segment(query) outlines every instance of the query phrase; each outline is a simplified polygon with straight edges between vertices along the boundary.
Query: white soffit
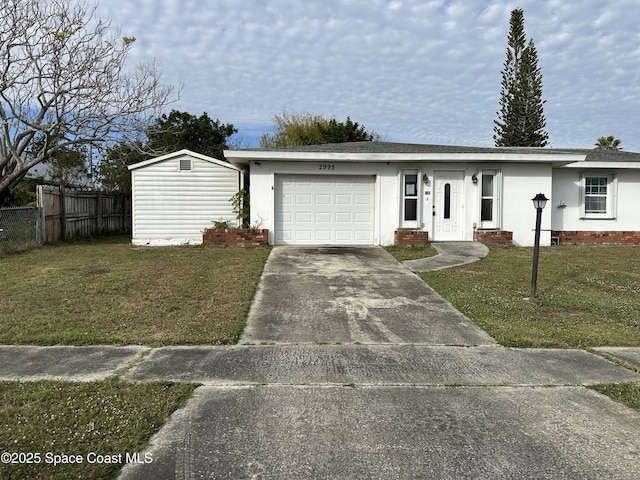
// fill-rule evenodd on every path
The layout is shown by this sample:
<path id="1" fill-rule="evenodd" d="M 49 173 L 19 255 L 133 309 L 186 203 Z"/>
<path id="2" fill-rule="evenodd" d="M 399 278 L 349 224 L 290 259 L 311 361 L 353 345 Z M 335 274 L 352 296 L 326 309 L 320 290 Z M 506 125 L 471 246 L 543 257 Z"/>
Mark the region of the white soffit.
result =
<path id="1" fill-rule="evenodd" d="M 376 162 L 510 162 L 533 163 L 554 163 L 563 164 L 584 161 L 586 154 L 572 154 L 568 153 L 562 154 L 536 153 L 529 154 L 515 153 L 359 153 L 337 152 L 299 152 L 293 151 L 225 150 L 224 155 L 228 160 L 259 161 L 290 161 L 307 162 L 320 161 Z"/>
<path id="2" fill-rule="evenodd" d="M 640 162 L 608 162 L 586 161 L 584 162 L 577 162 L 568 164 L 563 167 L 566 168 L 593 169 L 607 170 L 605 169 L 640 169 Z"/>

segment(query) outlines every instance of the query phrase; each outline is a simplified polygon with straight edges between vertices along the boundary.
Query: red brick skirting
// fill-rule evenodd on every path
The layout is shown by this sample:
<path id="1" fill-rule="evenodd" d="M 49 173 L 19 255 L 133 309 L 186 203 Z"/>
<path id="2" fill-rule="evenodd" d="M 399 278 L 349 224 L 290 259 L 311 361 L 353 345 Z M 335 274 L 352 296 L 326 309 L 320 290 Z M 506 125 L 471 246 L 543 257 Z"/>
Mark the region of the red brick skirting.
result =
<path id="1" fill-rule="evenodd" d="M 632 245 L 640 245 L 640 231 L 552 231 L 552 239 L 557 238 L 559 244 L 600 244 L 605 245 L 609 244 Z"/>
<path id="2" fill-rule="evenodd" d="M 409 246 L 428 245 L 428 231 L 412 230 L 406 230 L 402 229 L 400 230 L 396 230 L 394 234 L 394 244 L 400 246 Z"/>
<path id="3" fill-rule="evenodd" d="M 253 246 L 268 245 L 268 229 L 250 229 L 230 228 L 228 229 L 205 229 L 203 235 L 203 244 L 234 246 Z"/>
<path id="4" fill-rule="evenodd" d="M 513 246 L 513 232 L 500 230 L 474 230 L 474 241 L 486 244 L 500 245 L 509 246 Z"/>

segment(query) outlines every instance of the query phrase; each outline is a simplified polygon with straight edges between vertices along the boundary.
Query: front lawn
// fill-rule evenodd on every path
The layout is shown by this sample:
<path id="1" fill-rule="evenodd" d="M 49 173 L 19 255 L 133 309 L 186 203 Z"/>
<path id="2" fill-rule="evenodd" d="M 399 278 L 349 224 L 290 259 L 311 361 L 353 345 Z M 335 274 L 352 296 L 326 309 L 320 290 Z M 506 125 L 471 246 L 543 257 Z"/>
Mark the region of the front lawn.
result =
<path id="1" fill-rule="evenodd" d="M 523 299 L 529 295 L 532 257 L 532 249 L 519 247 L 490 247 L 490 254 L 479 262 L 455 268 L 419 274 L 429 285 L 503 345 L 515 347 L 538 347 L 585 348 L 597 346 L 640 346 L 640 247 L 626 246 L 558 246 L 541 248 L 538 281 L 538 297 L 534 303 Z"/>
<path id="2" fill-rule="evenodd" d="M 34 382 L 0 382 L 0 452 L 4 456 L 0 465 L 0 479 L 54 479 L 83 478 L 102 479 L 113 478 L 127 460 L 154 461 L 141 453 L 152 434 L 158 431 L 174 410 L 183 406 L 197 385 L 155 382 L 138 384 L 123 382 L 113 378 L 104 381 L 83 383 L 44 381 Z"/>
<path id="3" fill-rule="evenodd" d="M 0 290 L 2 298 L 0 313 L 0 343 L 9 344 L 72 345 L 105 344 L 123 345 L 138 344 L 153 346 L 180 344 L 234 344 L 244 326 L 245 318 L 270 249 L 266 247 L 245 248 L 205 246 L 153 247 L 133 247 L 125 237 L 108 238 L 42 247 L 21 254 L 5 255 L 0 258 Z"/>
<path id="4" fill-rule="evenodd" d="M 400 262 L 417 259 L 425 258 L 437 255 L 437 250 L 430 245 L 409 246 L 409 247 L 394 245 L 390 246 L 385 246 L 384 249 L 396 258 Z"/>

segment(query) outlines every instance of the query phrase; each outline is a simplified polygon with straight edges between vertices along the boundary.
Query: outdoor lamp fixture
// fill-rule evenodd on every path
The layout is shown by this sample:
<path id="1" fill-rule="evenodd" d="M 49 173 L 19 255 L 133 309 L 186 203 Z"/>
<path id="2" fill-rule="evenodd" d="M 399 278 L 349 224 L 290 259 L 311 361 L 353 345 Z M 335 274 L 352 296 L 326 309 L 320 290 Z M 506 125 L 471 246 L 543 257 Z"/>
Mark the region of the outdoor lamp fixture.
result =
<path id="1" fill-rule="evenodd" d="M 533 260 L 531 285 L 530 300 L 534 300 L 536 295 L 537 274 L 538 270 L 539 250 L 541 227 L 542 210 L 544 209 L 548 200 L 543 193 L 538 193 L 532 200 L 534 207 L 536 210 L 536 221 L 534 247 Z"/>
<path id="2" fill-rule="evenodd" d="M 426 185 L 428 184 L 429 180 L 429 178 L 427 174 L 425 174 L 427 173 L 423 174 L 422 179 L 423 183 Z"/>

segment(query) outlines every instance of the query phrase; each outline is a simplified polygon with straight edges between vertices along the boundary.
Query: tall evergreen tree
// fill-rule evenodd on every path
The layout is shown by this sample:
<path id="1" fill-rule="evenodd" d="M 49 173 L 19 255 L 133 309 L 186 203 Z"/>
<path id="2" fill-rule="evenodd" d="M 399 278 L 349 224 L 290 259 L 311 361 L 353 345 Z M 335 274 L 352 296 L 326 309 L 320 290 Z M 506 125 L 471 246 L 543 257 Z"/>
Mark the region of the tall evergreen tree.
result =
<path id="1" fill-rule="evenodd" d="M 548 144 L 548 133 L 544 130 L 546 123 L 543 111 L 542 88 L 542 75 L 538 63 L 537 51 L 532 39 L 526 45 L 526 36 L 524 30 L 524 13 L 522 9 L 516 9 L 511 12 L 510 26 L 506 56 L 502 73 L 500 108 L 498 119 L 494 121 L 494 140 L 496 146 L 514 146 L 543 147 Z"/>

